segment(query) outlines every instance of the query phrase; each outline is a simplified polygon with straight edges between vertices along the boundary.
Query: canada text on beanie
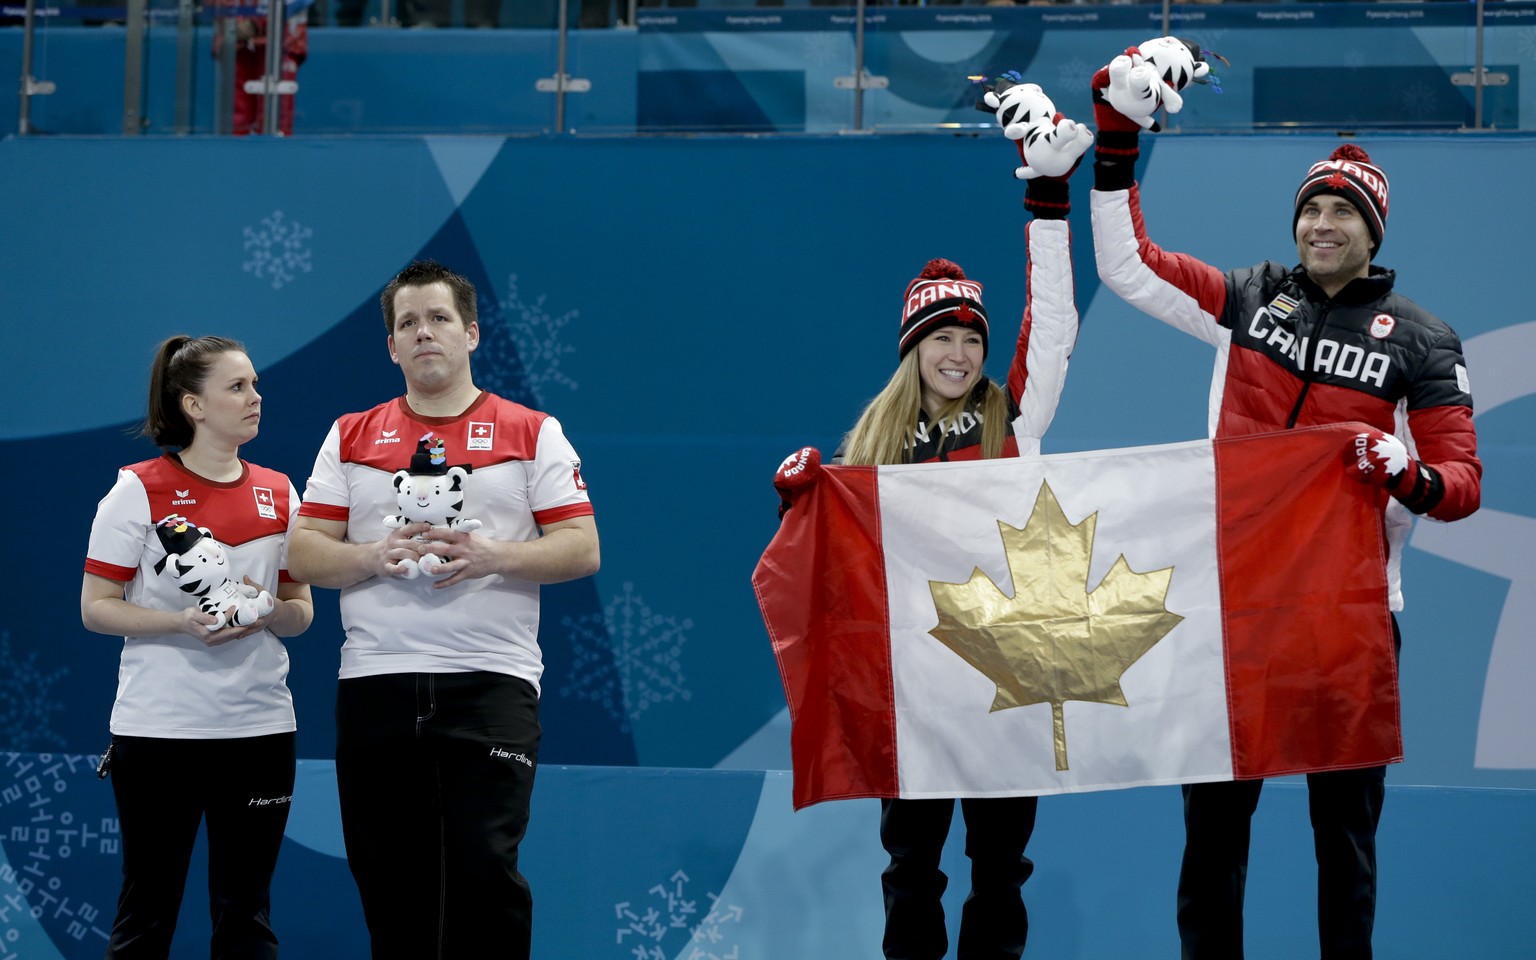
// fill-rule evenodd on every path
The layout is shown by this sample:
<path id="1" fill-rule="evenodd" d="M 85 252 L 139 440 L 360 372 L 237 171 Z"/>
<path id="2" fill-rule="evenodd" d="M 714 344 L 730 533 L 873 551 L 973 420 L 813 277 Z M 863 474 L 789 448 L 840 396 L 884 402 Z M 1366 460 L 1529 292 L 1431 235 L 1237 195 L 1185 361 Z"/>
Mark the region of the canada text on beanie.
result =
<path id="1" fill-rule="evenodd" d="M 945 326 L 957 325 L 976 330 L 981 335 L 984 357 L 987 349 L 989 329 L 987 315 L 981 299 L 982 285 L 968 278 L 960 266 L 946 259 L 936 258 L 927 263 L 919 277 L 910 282 L 905 293 L 899 340 L 899 357 L 904 357 L 916 344 L 933 331 Z"/>
<path id="2" fill-rule="evenodd" d="M 1337 194 L 1352 203 L 1363 215 L 1374 246 L 1372 256 L 1380 250 L 1388 211 L 1389 182 L 1383 171 L 1373 163 L 1365 150 L 1353 144 L 1343 144 L 1326 159 L 1312 165 L 1297 192 L 1294 207 L 1292 229 L 1293 237 L 1304 203 L 1322 193 Z"/>

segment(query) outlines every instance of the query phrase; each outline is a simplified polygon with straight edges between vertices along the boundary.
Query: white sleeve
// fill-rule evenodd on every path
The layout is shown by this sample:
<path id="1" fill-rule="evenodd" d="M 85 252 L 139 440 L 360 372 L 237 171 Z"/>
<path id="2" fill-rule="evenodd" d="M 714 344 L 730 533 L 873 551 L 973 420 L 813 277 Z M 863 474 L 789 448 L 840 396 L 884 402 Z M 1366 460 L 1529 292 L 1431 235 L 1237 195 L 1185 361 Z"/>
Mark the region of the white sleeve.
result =
<path id="1" fill-rule="evenodd" d="M 305 515 L 319 516 L 328 519 L 336 519 L 333 515 L 338 509 L 344 514 L 338 519 L 346 519 L 345 512 L 349 506 L 349 489 L 340 459 L 339 423 L 334 421 L 317 455 L 312 472 L 306 484 L 303 502 L 306 507 L 316 506 L 320 510 L 306 510 Z"/>
<path id="2" fill-rule="evenodd" d="M 291 533 L 298 515 L 301 504 L 301 499 L 297 490 L 290 479 L 289 481 L 289 511 L 286 521 L 285 534 Z M 284 535 L 280 549 L 278 567 L 280 571 L 286 572 L 288 568 L 288 536 Z"/>
<path id="3" fill-rule="evenodd" d="M 86 569 L 92 573 L 123 581 L 130 580 L 137 571 L 154 521 L 149 515 L 149 503 L 146 489 L 138 475 L 129 470 L 120 470 L 115 484 L 99 503 L 92 525 L 88 544 Z"/>
<path id="4" fill-rule="evenodd" d="M 1139 190 L 1091 191 L 1091 218 L 1097 271 L 1105 286 L 1134 308 L 1217 347 L 1230 340 L 1230 332 L 1219 323 L 1227 297 L 1225 273 L 1187 254 L 1168 252 L 1146 238 L 1139 208 Z"/>
<path id="5" fill-rule="evenodd" d="M 1022 452 L 1044 435 L 1054 417 L 1064 385 L 1069 360 L 1077 338 L 1079 318 L 1075 303 L 1069 224 L 1066 220 L 1036 220 L 1026 226 L 1027 272 L 1025 326 L 1009 378 L 1010 391 L 1020 411 L 1013 428 Z"/>
<path id="6" fill-rule="evenodd" d="M 592 513 L 586 483 L 581 474 L 581 460 L 565 436 L 559 422 L 553 417 L 546 417 L 540 428 L 533 468 L 530 476 L 529 505 L 536 522 L 541 524 Z"/>

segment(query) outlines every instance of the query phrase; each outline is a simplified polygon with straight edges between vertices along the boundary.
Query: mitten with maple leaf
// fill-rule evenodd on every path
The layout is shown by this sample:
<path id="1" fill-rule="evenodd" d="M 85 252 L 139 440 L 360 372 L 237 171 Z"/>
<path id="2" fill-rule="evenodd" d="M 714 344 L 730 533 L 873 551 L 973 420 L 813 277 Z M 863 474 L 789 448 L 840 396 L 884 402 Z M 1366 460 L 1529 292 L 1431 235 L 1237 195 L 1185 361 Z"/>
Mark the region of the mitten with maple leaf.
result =
<path id="1" fill-rule="evenodd" d="M 1383 487 L 1414 513 L 1423 513 L 1439 501 L 1442 490 L 1441 478 L 1432 468 L 1411 456 L 1403 442 L 1395 436 L 1376 429 L 1368 429 L 1351 438 L 1344 454 L 1347 472 L 1357 480 Z"/>
<path id="2" fill-rule="evenodd" d="M 774 484 L 781 498 L 778 515 L 782 519 L 798 497 L 811 488 L 819 477 L 821 469 L 821 454 L 816 447 L 806 446 L 786 457 L 775 472 Z"/>

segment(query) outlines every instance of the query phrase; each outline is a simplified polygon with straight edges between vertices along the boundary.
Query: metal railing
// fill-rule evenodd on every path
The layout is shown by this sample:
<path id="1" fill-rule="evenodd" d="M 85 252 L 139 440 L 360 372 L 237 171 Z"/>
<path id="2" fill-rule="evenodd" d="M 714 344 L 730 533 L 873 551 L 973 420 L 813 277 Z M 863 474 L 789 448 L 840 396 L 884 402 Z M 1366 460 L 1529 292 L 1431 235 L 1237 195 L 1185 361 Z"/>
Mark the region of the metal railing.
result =
<path id="1" fill-rule="evenodd" d="M 173 24 L 176 36 L 174 114 L 169 130 L 178 136 L 197 132 L 194 104 L 196 81 L 195 57 L 199 27 L 224 34 L 215 74 L 216 106 L 211 132 L 226 133 L 232 130 L 232 100 L 236 93 L 233 58 L 235 17 L 264 18 L 267 60 L 261 77 L 245 81 L 242 92 L 262 98 L 260 133 L 278 135 L 281 98 L 296 94 L 298 83 L 282 74 L 285 22 L 294 12 L 281 0 L 232 0 L 236 3 L 265 6 L 230 6 L 230 0 L 172 0 L 174 7 L 153 7 L 154 0 L 125 0 L 122 8 L 47 8 L 40 12 L 36 0 L 25 0 L 17 130 L 22 137 L 38 133 L 33 99 L 53 95 L 68 78 L 39 78 L 34 40 L 42 17 L 93 11 L 104 18 L 121 17 L 125 45 L 121 134 L 137 136 L 150 124 L 145 111 L 147 85 L 146 46 L 150 29 Z M 835 125 L 842 132 L 921 127 L 922 120 L 908 125 L 870 119 L 869 97 L 888 93 L 902 79 L 887 68 L 870 72 L 868 30 L 882 29 L 891 6 L 871 6 L 868 0 L 851 0 L 844 17 L 852 32 L 851 70 L 840 71 L 826 81 L 837 90 L 850 92 L 848 117 Z M 553 124 L 544 132 L 563 135 L 573 132 L 568 97 L 592 92 L 593 79 L 572 74 L 572 37 L 581 27 L 572 20 L 572 0 L 553 0 L 555 44 L 553 75 L 541 75 L 533 86 L 536 93 L 552 95 Z M 1475 56 L 1466 70 L 1448 68 L 1450 84 L 1472 93 L 1471 119 L 1461 129 L 1488 130 L 1487 91 L 1511 86 L 1511 74 L 1485 63 L 1486 0 L 1476 0 L 1469 42 Z M 606 0 L 604 16 L 625 30 L 645 29 L 646 18 L 668 13 L 673 7 L 648 5 L 642 13 L 635 0 Z M 1185 5 L 1162 0 L 1159 19 L 1147 8 L 1146 24 L 1164 35 L 1182 31 L 1191 15 Z M 605 132 L 641 133 L 712 129 L 711 125 L 649 125 L 638 118 L 626 132 L 622 124 L 587 126 Z M 399 27 L 408 0 L 372 0 L 378 4 L 375 23 Z M 794 10 L 796 0 L 780 7 L 747 7 L 739 0 L 731 10 Z M 1091 4 L 1048 8 L 1069 11 L 1093 10 Z M 328 9 L 318 19 L 323 23 L 336 12 Z M 1414 127 L 1412 120 L 1403 120 L 1403 128 Z M 1285 126 L 1304 125 L 1303 119 Z"/>

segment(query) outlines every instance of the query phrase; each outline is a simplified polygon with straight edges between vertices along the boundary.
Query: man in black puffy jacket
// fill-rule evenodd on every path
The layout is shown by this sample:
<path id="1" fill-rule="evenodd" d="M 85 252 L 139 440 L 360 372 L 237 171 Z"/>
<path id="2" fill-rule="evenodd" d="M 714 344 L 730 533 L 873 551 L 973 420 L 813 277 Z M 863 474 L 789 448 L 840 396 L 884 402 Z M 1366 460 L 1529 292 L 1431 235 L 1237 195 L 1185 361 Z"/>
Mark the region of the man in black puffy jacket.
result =
<path id="1" fill-rule="evenodd" d="M 1389 549 L 1390 609 L 1403 609 L 1398 559 L 1415 513 L 1450 522 L 1478 509 L 1481 477 L 1467 371 L 1458 336 L 1448 325 L 1395 291 L 1395 272 L 1372 263 L 1383 241 L 1389 202 L 1389 179 L 1362 148 L 1348 143 L 1309 168 L 1295 195 L 1293 230 L 1299 262 L 1294 268 L 1272 261 L 1228 272 L 1159 247 L 1146 236 L 1134 172 L 1140 130 L 1152 124 L 1127 118 L 1144 112 L 1129 104 L 1174 106 L 1177 96 L 1162 100 L 1167 77 L 1132 48 L 1093 78 L 1097 129 L 1092 219 L 1097 265 L 1103 283 L 1137 308 L 1213 345 L 1218 353 L 1209 411 L 1209 434 L 1222 437 L 1354 420 L 1367 425 L 1342 452 L 1351 474 L 1389 492 L 1384 517 Z M 1185 785 L 1186 843 L 1178 890 L 1178 924 L 1185 959 L 1242 960 L 1242 908 L 1250 825 L 1263 780 Z M 1385 767 L 1309 774 L 1309 802 L 1319 874 L 1319 935 L 1323 959 L 1370 958 L 1376 887 L 1375 835 L 1384 796 Z M 1159 51 L 1182 42 L 1163 37 Z M 1196 61 L 1202 52 L 1185 43 Z"/>

